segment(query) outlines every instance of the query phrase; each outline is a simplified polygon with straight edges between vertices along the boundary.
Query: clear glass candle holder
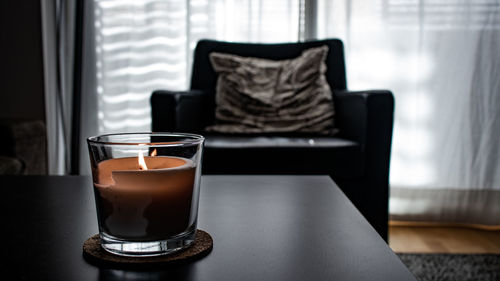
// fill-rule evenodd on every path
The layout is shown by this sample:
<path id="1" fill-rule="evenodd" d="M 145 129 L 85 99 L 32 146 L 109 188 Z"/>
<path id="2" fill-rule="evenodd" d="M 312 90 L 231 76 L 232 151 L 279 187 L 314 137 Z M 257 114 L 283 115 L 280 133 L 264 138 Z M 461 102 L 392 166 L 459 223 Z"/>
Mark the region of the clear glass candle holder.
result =
<path id="1" fill-rule="evenodd" d="M 124 133 L 97 136 L 88 138 L 87 141 L 89 150 L 99 231 L 102 247 L 111 253 L 128 256 L 149 256 L 169 254 L 185 248 L 194 243 L 197 223 L 201 161 L 204 138 L 200 135 L 177 133 Z"/>

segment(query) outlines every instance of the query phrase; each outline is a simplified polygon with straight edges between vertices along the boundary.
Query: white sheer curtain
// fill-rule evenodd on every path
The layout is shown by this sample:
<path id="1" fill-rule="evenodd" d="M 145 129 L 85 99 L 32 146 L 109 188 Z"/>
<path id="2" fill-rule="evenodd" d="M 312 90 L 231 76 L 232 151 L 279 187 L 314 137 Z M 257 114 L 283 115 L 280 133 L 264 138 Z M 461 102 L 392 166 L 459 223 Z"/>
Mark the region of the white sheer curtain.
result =
<path id="1" fill-rule="evenodd" d="M 391 214 L 393 219 L 489 224 L 500 224 L 500 0 L 469 1 L 465 0 L 368 0 L 336 1 L 319 0 L 318 37 L 339 37 L 345 40 L 347 53 L 348 79 L 350 89 L 388 88 L 394 92 L 396 99 L 395 123 L 393 140 L 391 166 Z"/>
<path id="2" fill-rule="evenodd" d="M 107 0 L 95 0 L 96 58 L 98 106 L 98 133 L 105 133 L 131 131 L 149 131 L 151 122 L 149 100 L 152 91 L 156 89 L 184 90 L 188 88 L 192 51 L 200 38 L 210 38 L 223 40 L 265 42 L 296 41 L 298 37 L 299 0 L 260 1 L 242 0 L 219 0 L 215 1 L 201 0 L 182 1 L 174 0 L 119 1 Z"/>
<path id="3" fill-rule="evenodd" d="M 296 41 L 300 38 L 317 38 L 336 37 L 343 39 L 346 45 L 348 83 L 351 90 L 381 88 L 391 89 L 396 97 L 396 116 L 393 141 L 391 171 L 391 214 L 394 219 L 456 222 L 465 223 L 500 224 L 500 113 L 500 0 L 279 0 L 273 1 L 251 0 L 157 0 L 133 1 L 93 0 L 95 52 L 95 87 L 96 97 L 95 108 L 87 105 L 93 113 L 97 110 L 96 133 L 150 130 L 149 96 L 154 89 L 184 89 L 188 88 L 192 51 L 200 37 L 232 41 L 269 42 Z M 304 7 L 314 7 L 305 12 Z"/>

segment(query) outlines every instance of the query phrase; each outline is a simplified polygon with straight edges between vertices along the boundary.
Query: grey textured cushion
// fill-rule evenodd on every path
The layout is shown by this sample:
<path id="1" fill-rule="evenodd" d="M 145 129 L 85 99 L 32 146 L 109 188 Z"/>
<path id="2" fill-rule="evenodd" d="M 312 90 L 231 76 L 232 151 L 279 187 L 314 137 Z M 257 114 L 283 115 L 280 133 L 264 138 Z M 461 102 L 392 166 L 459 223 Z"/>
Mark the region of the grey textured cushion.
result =
<path id="1" fill-rule="evenodd" d="M 210 53 L 210 60 L 218 76 L 216 94 L 216 124 L 205 128 L 208 132 L 231 133 L 294 133 L 333 134 L 334 130 L 333 119 L 334 115 L 332 93 L 325 76 L 326 68 L 325 60 L 328 50 L 327 46 L 307 49 L 297 58 L 278 61 L 219 53 Z"/>

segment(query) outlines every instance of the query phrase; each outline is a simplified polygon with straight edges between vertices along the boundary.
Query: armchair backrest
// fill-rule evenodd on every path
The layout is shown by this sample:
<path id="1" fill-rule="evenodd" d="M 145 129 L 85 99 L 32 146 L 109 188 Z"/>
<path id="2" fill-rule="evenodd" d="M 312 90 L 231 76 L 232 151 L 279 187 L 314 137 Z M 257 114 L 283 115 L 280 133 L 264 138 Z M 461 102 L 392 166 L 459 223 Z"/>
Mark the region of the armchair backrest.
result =
<path id="1" fill-rule="evenodd" d="M 194 54 L 191 82 L 191 90 L 200 90 L 207 94 L 202 112 L 199 113 L 202 118 L 204 125 L 213 124 L 215 113 L 215 95 L 217 76 L 209 60 L 209 54 L 213 52 L 227 53 L 247 57 L 255 57 L 276 60 L 288 59 L 298 57 L 305 50 L 317 46 L 327 45 L 329 49 L 326 59 L 327 70 L 326 75 L 327 80 L 332 90 L 346 90 L 346 78 L 344 58 L 343 44 L 341 40 L 337 39 L 327 39 L 321 40 L 293 43 L 259 44 L 255 43 L 237 43 L 209 40 L 200 40 L 197 45 Z"/>
<path id="2" fill-rule="evenodd" d="M 326 45 L 330 48 L 326 60 L 327 70 L 326 74 L 327 80 L 332 90 L 346 90 L 346 79 L 344 57 L 343 44 L 341 40 L 337 39 L 328 39 L 294 43 L 261 44 L 251 43 L 234 43 L 210 40 L 200 40 L 197 45 L 194 54 L 191 82 L 191 90 L 202 90 L 208 93 L 215 93 L 217 76 L 209 60 L 209 54 L 215 52 L 228 53 L 241 56 L 262 58 L 276 60 L 288 59 L 297 57 L 306 49 Z"/>

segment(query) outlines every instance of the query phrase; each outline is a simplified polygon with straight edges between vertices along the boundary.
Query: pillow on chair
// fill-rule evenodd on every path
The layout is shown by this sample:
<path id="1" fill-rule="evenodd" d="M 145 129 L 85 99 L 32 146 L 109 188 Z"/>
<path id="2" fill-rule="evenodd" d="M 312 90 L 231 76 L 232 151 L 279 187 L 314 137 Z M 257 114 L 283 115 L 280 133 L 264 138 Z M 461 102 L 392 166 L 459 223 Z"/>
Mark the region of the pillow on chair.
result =
<path id="1" fill-rule="evenodd" d="M 231 54 L 215 53 L 210 53 L 210 60 L 218 76 L 216 91 L 216 107 L 215 124 L 206 128 L 207 132 L 230 133 L 286 133 L 333 134 L 334 130 L 333 118 L 334 114 L 332 94 L 325 77 L 326 67 L 325 60 L 328 50 L 327 46 L 307 49 L 297 58 L 278 61 L 251 57 L 243 57 Z"/>

